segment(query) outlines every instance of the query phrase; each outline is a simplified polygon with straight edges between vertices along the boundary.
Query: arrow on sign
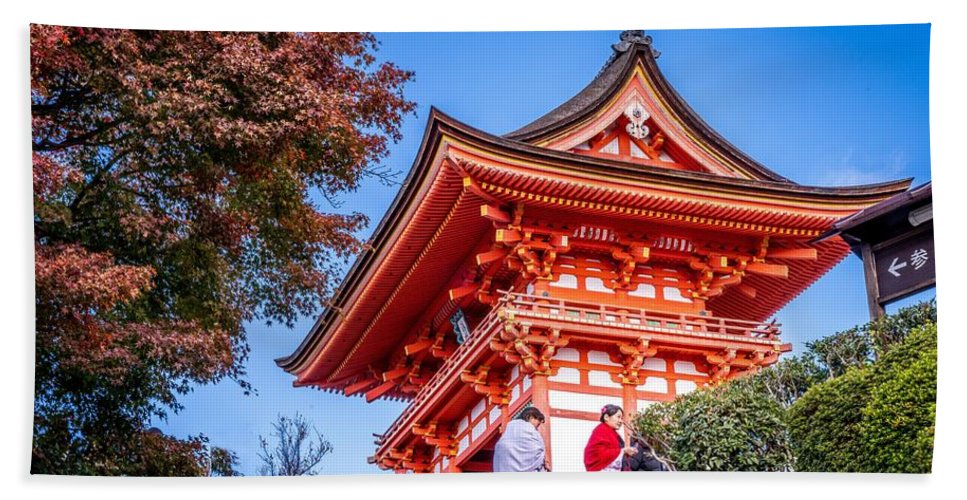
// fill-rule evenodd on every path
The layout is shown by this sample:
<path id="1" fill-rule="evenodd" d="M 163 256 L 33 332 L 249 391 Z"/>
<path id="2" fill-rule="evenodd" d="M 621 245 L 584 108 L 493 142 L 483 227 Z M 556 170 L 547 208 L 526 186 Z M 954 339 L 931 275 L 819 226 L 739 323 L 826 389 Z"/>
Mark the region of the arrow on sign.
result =
<path id="1" fill-rule="evenodd" d="M 898 257 L 893 259 L 893 261 L 887 270 L 896 277 L 902 276 L 897 271 L 907 266 L 907 262 L 904 261 L 898 265 Z"/>

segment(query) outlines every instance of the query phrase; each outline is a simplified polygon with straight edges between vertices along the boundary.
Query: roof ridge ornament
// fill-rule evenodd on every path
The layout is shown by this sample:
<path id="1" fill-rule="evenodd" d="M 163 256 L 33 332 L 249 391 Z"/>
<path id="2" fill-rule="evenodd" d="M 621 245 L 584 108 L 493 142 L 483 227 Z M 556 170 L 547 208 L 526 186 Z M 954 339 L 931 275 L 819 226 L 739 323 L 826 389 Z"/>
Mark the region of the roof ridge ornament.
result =
<path id="1" fill-rule="evenodd" d="M 651 36 L 645 34 L 644 30 L 624 30 L 619 36 L 620 42 L 611 46 L 616 53 L 623 53 L 630 49 L 633 45 L 643 45 L 648 46 L 651 50 L 651 55 L 657 59 L 660 55 L 660 52 L 652 46 L 652 40 Z"/>
<path id="2" fill-rule="evenodd" d="M 613 52 L 595 78 L 599 77 L 617 60 L 619 56 L 627 51 L 636 45 L 643 45 L 649 47 L 651 52 L 652 57 L 656 59 L 660 57 L 661 53 L 651 45 L 653 40 L 649 35 L 645 35 L 644 30 L 623 30 L 619 36 L 620 42 L 612 45 Z"/>

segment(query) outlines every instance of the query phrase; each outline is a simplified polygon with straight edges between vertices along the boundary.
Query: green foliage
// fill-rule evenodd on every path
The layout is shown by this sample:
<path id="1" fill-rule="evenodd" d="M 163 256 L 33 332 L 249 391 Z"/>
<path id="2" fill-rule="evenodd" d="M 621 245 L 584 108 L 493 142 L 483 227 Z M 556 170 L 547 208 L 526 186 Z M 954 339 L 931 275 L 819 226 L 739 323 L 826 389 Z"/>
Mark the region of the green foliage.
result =
<path id="1" fill-rule="evenodd" d="M 869 374 L 866 370 L 855 368 L 838 377 L 813 387 L 793 404 L 788 411 L 788 424 L 796 458 L 796 471 L 827 471 L 858 472 L 863 470 L 855 458 L 862 453 L 863 448 L 856 438 L 859 434 L 863 408 L 865 404 L 864 395 L 869 393 L 871 386 Z"/>
<path id="2" fill-rule="evenodd" d="M 928 323 L 936 323 L 937 313 L 935 299 L 904 308 L 894 314 L 884 316 L 865 324 L 848 329 L 807 344 L 808 349 L 820 368 L 825 371 L 827 378 L 833 378 L 843 374 L 850 368 L 865 366 L 887 353 L 896 344 L 902 342 L 913 329 Z"/>
<path id="3" fill-rule="evenodd" d="M 863 326 L 852 328 L 806 344 L 809 351 L 815 355 L 817 360 L 830 379 L 844 374 L 851 368 L 856 368 L 864 366 L 871 361 L 873 351 L 869 336 L 867 336 Z"/>
<path id="4" fill-rule="evenodd" d="M 863 410 L 862 434 L 866 447 L 865 457 L 871 470 L 890 472 L 929 472 L 931 468 L 936 408 L 937 347 L 936 327 L 933 323 L 911 332 L 905 341 L 886 353 L 873 368 L 873 376 L 879 385 L 871 392 L 868 404 Z"/>
<path id="5" fill-rule="evenodd" d="M 738 381 L 710 390 L 701 390 L 679 397 L 673 402 L 653 405 L 637 415 L 634 422 L 635 428 L 653 447 L 658 454 L 668 458 L 680 470 L 753 471 L 773 471 L 788 470 L 792 462 L 791 450 L 783 422 L 783 409 L 775 400 L 763 396 L 758 385 L 747 381 Z"/>
<path id="6" fill-rule="evenodd" d="M 783 359 L 745 380 L 763 394 L 769 396 L 785 408 L 789 407 L 811 387 L 816 384 L 826 379 L 826 373 L 811 352 L 801 356 Z"/>
<path id="7" fill-rule="evenodd" d="M 874 353 L 878 358 L 884 356 L 894 346 L 904 341 L 910 333 L 917 329 L 929 324 L 935 325 L 937 321 L 936 299 L 903 308 L 894 314 L 884 316 L 869 323 L 866 327 L 866 331 L 870 339 Z"/>
<path id="8" fill-rule="evenodd" d="M 930 314 L 912 314 L 885 324 L 897 327 L 891 331 L 883 328 L 884 338 L 904 339 L 881 344 L 882 357 L 876 362 L 867 366 L 849 369 L 845 374 L 813 387 L 789 408 L 789 430 L 795 446 L 796 470 L 811 471 L 877 472 L 929 472 L 931 468 L 936 401 L 936 326 L 932 322 L 909 331 L 915 321 L 930 321 Z"/>
<path id="9" fill-rule="evenodd" d="M 936 402 L 936 306 L 934 300 L 903 309 L 896 313 L 813 342 L 802 356 L 787 358 L 756 374 L 682 396 L 672 402 L 653 405 L 635 417 L 635 429 L 649 442 L 658 455 L 670 459 L 679 470 L 783 470 L 861 472 L 928 472 L 931 466 Z"/>

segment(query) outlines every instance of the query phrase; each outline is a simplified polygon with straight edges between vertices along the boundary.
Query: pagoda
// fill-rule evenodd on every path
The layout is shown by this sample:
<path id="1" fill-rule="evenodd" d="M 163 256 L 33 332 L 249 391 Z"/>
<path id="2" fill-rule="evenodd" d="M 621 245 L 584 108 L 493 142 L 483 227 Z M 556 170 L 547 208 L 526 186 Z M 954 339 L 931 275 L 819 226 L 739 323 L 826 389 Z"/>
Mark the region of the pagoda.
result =
<path id="1" fill-rule="evenodd" d="M 789 350 L 772 315 L 843 259 L 851 249 L 839 236 L 817 241 L 836 221 L 910 188 L 910 179 L 871 185 L 832 188 L 800 186 L 759 164 L 718 135 L 685 103 L 660 72 L 651 40 L 640 31 L 626 31 L 603 69 L 584 90 L 546 115 L 512 133 L 495 137 L 432 109 L 414 167 L 371 239 L 371 247 L 357 259 L 335 296 L 296 351 L 276 363 L 297 378 L 294 383 L 373 401 L 382 398 L 409 401 L 407 408 L 378 439 L 372 463 L 397 472 L 490 472 L 492 451 L 504 425 L 526 406 L 535 405 L 548 419 L 540 428 L 553 471 L 583 471 L 583 448 L 604 404 L 618 404 L 628 412 L 767 367 Z"/>

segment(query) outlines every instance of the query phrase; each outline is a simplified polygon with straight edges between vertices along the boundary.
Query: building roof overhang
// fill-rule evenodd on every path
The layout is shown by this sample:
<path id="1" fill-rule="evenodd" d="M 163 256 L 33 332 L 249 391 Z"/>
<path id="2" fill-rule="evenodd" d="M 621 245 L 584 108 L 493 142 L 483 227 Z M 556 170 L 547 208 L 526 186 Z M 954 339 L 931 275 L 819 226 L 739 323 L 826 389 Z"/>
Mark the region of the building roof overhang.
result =
<path id="1" fill-rule="evenodd" d="M 298 377 L 294 385 L 314 385 L 325 388 L 341 388 L 370 363 L 397 347 L 404 332 L 391 335 L 369 335 L 379 322 L 383 333 L 414 320 L 411 310 L 426 307 L 438 289 L 426 286 L 428 279 L 449 275 L 466 257 L 489 226 L 479 215 L 479 205 L 489 200 L 467 188 L 464 177 L 480 177 L 496 169 L 511 170 L 538 183 L 552 174 L 562 181 L 582 182 L 599 190 L 581 196 L 604 196 L 610 190 L 661 189 L 698 202 L 703 196 L 741 204 L 745 200 L 759 200 L 763 206 L 793 212 L 801 217 L 783 222 L 805 228 L 796 237 L 812 239 L 841 218 L 906 190 L 911 179 L 867 185 L 837 188 L 803 186 L 784 180 L 749 179 L 666 169 L 548 149 L 511 138 L 491 135 L 462 123 L 432 108 L 418 155 L 399 192 L 369 241 L 369 249 L 357 258 L 330 304 L 292 355 L 275 360 L 279 366 Z M 839 261 L 847 252 L 841 239 L 824 242 L 830 258 L 820 259 L 822 268 L 810 272 L 782 302 L 776 297 L 762 312 L 771 314 Z M 738 210 L 736 217 L 754 217 L 753 212 Z M 621 216 L 645 217 L 628 211 Z M 465 168 L 478 168 L 478 172 L 467 172 Z M 392 300 L 406 296 L 405 302 Z"/>

